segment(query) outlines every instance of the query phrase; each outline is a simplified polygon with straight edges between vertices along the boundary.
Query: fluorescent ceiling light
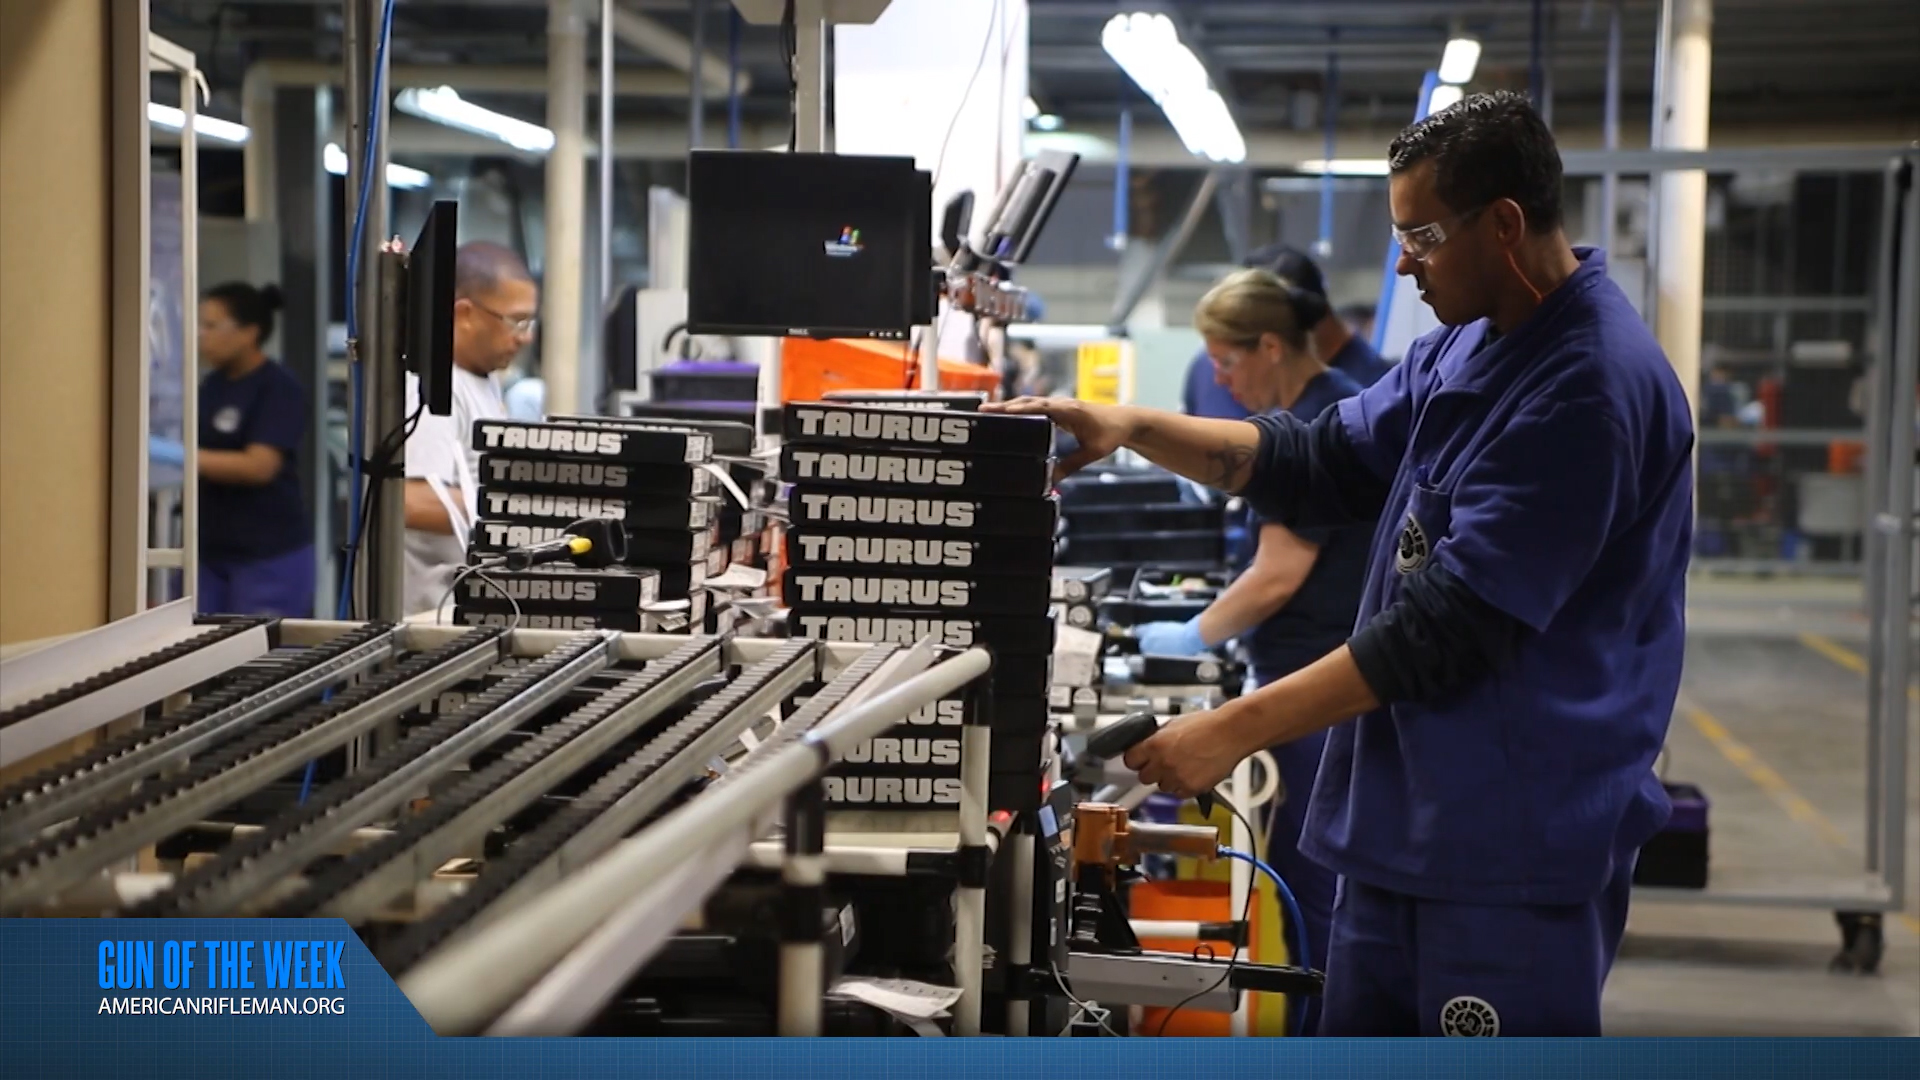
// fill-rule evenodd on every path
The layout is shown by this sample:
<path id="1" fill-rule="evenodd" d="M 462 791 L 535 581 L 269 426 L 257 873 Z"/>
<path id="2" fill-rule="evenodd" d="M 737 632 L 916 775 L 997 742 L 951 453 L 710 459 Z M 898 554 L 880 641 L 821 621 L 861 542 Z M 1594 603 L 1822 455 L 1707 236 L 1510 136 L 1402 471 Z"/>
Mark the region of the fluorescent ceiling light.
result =
<path id="1" fill-rule="evenodd" d="M 1053 114 L 1040 114 L 1031 119 L 1031 124 L 1036 130 L 1047 132 L 1056 131 L 1063 127 L 1064 121 L 1060 116 Z"/>
<path id="2" fill-rule="evenodd" d="M 1475 38 L 1462 36 L 1453 38 L 1447 42 L 1438 71 L 1438 77 L 1442 82 L 1452 84 L 1464 84 L 1472 79 L 1481 51 L 1481 43 Z"/>
<path id="3" fill-rule="evenodd" d="M 549 129 L 496 112 L 463 100 L 450 86 L 436 89 L 407 89 L 397 96 L 394 106 L 404 112 L 452 127 L 496 139 L 523 151 L 546 154 L 554 146 L 555 136 Z"/>
<path id="4" fill-rule="evenodd" d="M 1104 27 L 1101 45 L 1125 73 L 1159 106 L 1189 152 L 1220 162 L 1239 163 L 1246 159 L 1246 145 L 1220 94 L 1211 86 L 1205 69 L 1191 50 L 1181 42 L 1173 22 L 1164 14 L 1115 15 Z"/>
<path id="5" fill-rule="evenodd" d="M 389 186 L 402 189 L 420 189 L 428 187 L 432 177 L 424 171 L 393 163 L 388 163 L 386 173 Z M 328 143 L 323 150 L 323 163 L 327 172 L 333 175 L 347 176 L 349 163 L 344 151 L 338 144 Z"/>
<path id="6" fill-rule="evenodd" d="M 236 144 L 244 144 L 250 136 L 249 129 L 243 125 L 202 114 L 195 114 L 194 121 L 196 134 L 213 140 Z M 149 120 L 153 124 L 168 130 L 181 131 L 186 123 L 185 113 L 177 108 L 149 101 L 147 108 Z"/>
<path id="7" fill-rule="evenodd" d="M 1429 99 L 1428 114 L 1436 113 L 1457 104 L 1464 97 L 1464 91 L 1461 86 L 1454 84 L 1440 84 L 1434 88 Z"/>
<path id="8" fill-rule="evenodd" d="M 1317 174 L 1330 174 L 1340 176 L 1385 176 L 1389 174 L 1388 162 L 1384 159 L 1309 159 L 1300 162 L 1297 167 L 1299 172 Z"/>

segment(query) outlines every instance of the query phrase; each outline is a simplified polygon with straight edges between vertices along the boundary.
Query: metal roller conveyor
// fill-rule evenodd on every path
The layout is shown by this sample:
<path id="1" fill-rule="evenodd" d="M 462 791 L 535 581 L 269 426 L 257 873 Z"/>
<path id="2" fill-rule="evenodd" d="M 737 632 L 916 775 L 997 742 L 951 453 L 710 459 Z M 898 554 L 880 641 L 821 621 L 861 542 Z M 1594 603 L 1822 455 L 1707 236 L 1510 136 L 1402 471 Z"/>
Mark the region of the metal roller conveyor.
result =
<path id="1" fill-rule="evenodd" d="M 125 794 L 134 783 L 190 757 L 243 730 L 281 714 L 332 685 L 391 658 L 397 649 L 393 627 L 370 623 L 300 651 L 282 661 L 239 672 L 231 681 L 192 701 L 185 707 L 96 745 L 90 751 L 40 771 L 0 790 L 0 850 L 30 841 L 48 827 L 71 818 L 107 798 Z"/>
<path id="2" fill-rule="evenodd" d="M 472 630 L 437 648 L 410 656 L 391 668 L 325 700 L 227 740 L 196 758 L 188 767 L 93 808 L 65 828 L 0 857 L 0 914 L 17 914 L 58 898 L 60 891 L 174 833 L 310 759 L 341 746 L 442 689 L 485 670 L 499 657 L 503 630 Z"/>
<path id="3" fill-rule="evenodd" d="M 491 860 L 468 890 L 413 927 L 379 957 L 393 971 L 403 970 L 454 935 L 469 932 L 504 914 L 581 863 L 596 856 L 654 813 L 707 766 L 713 757 L 797 689 L 818 677 L 818 659 L 811 642 L 789 641 L 741 673 L 725 689 L 656 736 L 526 836 L 519 838 L 503 857 Z M 276 913 L 291 917 L 297 912 L 333 915 L 353 921 L 367 912 L 369 891 L 327 899 L 324 906 L 298 905 Z M 349 859 L 336 872 L 359 860 Z"/>
<path id="4" fill-rule="evenodd" d="M 249 619 L 208 626 L 193 625 L 190 606 L 176 603 L 13 659 L 0 667 L 0 768 L 8 767 L 120 718 L 133 715 L 164 698 L 268 652 L 271 620 Z M 123 660 L 103 670 L 93 670 L 90 646 L 96 638 L 111 642 Z"/>
<path id="5" fill-rule="evenodd" d="M 435 798 L 429 808 L 399 824 L 394 831 L 310 883 L 306 891 L 284 902 L 280 910 L 314 910 L 335 902 L 366 906 L 371 910 L 425 878 L 449 858 L 472 847 L 489 831 L 681 700 L 702 681 L 722 671 L 719 643 L 696 640 L 623 680 L 618 686 Z"/>
<path id="6" fill-rule="evenodd" d="M 863 684 L 871 688 L 870 679 L 884 668 L 897 669 L 904 659 L 904 652 L 895 645 L 876 645 L 868 652 L 846 667 L 830 682 L 783 721 L 771 736 L 764 740 L 708 788 L 709 792 L 726 790 L 756 766 L 802 738 L 836 708 L 844 704 L 858 703 Z M 923 668 L 928 660 L 923 656 L 917 666 Z"/>
<path id="7" fill-rule="evenodd" d="M 641 911 L 628 920 L 615 916 L 603 930 L 564 958 L 489 1032 L 496 1035 L 539 1036 L 573 1034 L 630 980 L 637 964 L 622 963 L 620 958 L 642 955 L 681 923 L 681 911 Z M 932 660 L 933 650 L 925 645 L 908 650 L 895 645 L 877 645 L 840 671 L 827 685 L 785 719 L 774 732 L 701 793 L 701 799 L 717 798 L 800 741 L 837 710 L 856 705 L 896 679 L 922 671 Z M 695 874 L 664 877 L 658 887 L 675 889 L 685 898 L 702 896 L 728 872 L 723 859 L 718 867 L 704 868 L 712 877 L 702 883 Z M 421 958 L 417 948 L 397 962 L 381 957 L 395 972 L 412 967 Z"/>
<path id="8" fill-rule="evenodd" d="M 309 800 L 222 852 L 214 863 L 184 877 L 174 888 L 129 912 L 136 917 L 187 915 L 206 917 L 233 914 L 244 900 L 290 875 L 429 782 L 542 710 L 609 663 L 609 638 L 602 634 L 583 634 L 470 699 L 464 709 L 417 728 L 358 771 L 326 787 Z"/>
<path id="9" fill-rule="evenodd" d="M 473 1030 L 483 1012 L 508 1033 L 574 1031 L 637 973 L 690 912 L 749 860 L 749 846 L 818 787 L 820 775 L 851 748 L 987 673 L 983 650 L 953 656 L 928 639 L 912 647 L 704 636 L 483 629 L 307 620 L 194 623 L 190 609 L 168 606 L 7 660 L 0 696 L 8 761 L 19 760 L 17 732 L 52 746 L 91 733 L 94 744 L 0 789 L 0 915 L 336 916 L 356 926 L 393 974 L 419 972 L 431 1008 L 477 994 L 487 1003 L 447 1030 Z M 954 1032 L 977 1032 L 981 935 L 977 884 L 957 887 Z M 781 1031 L 817 1030 L 817 950 L 804 941 L 782 944 Z M 961 742 L 974 761 L 952 866 L 985 865 L 973 840 L 986 800 L 986 713 L 974 703 Z M 784 904 L 796 913 L 818 902 L 796 873 L 821 863 L 804 827 L 783 855 Z M 517 943 L 510 973 L 482 987 L 465 975 L 474 947 L 498 939 Z M 308 761 L 364 742 L 344 774 L 311 789 L 286 783 Z M 442 878 L 450 860 L 486 852 L 475 878 Z M 668 843 L 698 822 L 717 839 Z M 585 885 L 616 871 L 623 884 L 610 892 Z M 122 717 L 141 721 L 126 732 L 104 729 Z"/>

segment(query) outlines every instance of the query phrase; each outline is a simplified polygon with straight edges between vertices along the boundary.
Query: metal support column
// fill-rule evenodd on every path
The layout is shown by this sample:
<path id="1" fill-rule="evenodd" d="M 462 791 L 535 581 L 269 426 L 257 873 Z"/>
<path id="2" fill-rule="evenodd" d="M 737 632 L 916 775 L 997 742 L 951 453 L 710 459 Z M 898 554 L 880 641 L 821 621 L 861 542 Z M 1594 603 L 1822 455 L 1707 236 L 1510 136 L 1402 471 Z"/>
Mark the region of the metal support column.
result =
<path id="1" fill-rule="evenodd" d="M 279 327 L 280 360 L 309 391 L 308 417 L 298 454 L 302 490 L 306 493 L 316 545 L 315 615 L 331 617 L 337 591 L 334 525 L 334 473 L 328 457 L 328 333 L 331 294 L 338 286 L 329 273 L 332 244 L 324 237 L 332 218 L 328 203 L 330 190 L 322 157 L 330 128 L 330 89 L 304 86 L 281 88 L 259 104 L 262 115 L 270 112 L 277 155 L 263 178 L 271 183 L 260 197 L 277 209 L 274 219 L 280 236 L 279 281 L 284 295 L 291 299 Z"/>
<path id="2" fill-rule="evenodd" d="M 405 289 L 405 256 L 391 251 L 377 251 L 361 271 L 376 284 L 376 303 L 358 314 L 364 342 L 372 330 L 371 347 L 363 346 L 360 359 L 365 395 L 366 448 L 369 459 L 383 456 L 383 446 L 400 440 L 406 424 L 405 371 L 399 350 Z M 365 590 L 369 618 L 393 622 L 405 618 L 404 447 L 391 453 L 391 460 L 380 468 L 376 500 L 370 511 L 363 541 L 365 549 L 357 565 Z"/>
<path id="3" fill-rule="evenodd" d="M 614 281 L 612 249 L 614 174 L 614 136 L 615 102 L 614 87 L 615 37 L 613 28 L 615 0 L 601 0 L 600 27 L 599 84 L 598 229 L 598 280 L 602 319 L 610 311 L 617 289 Z M 699 96 L 697 76 L 694 81 L 696 100 Z"/>
<path id="4" fill-rule="evenodd" d="M 824 788 L 816 778 L 787 799 L 785 821 L 785 857 L 782 868 L 784 920 L 779 971 L 778 1034 L 784 1037 L 814 1037 L 821 1036 L 824 950 L 822 939 L 826 876 Z"/>
<path id="5" fill-rule="evenodd" d="M 992 696 L 991 675 L 976 681 L 966 692 L 965 717 L 961 742 L 962 786 L 958 817 L 958 838 L 961 869 L 955 899 L 953 969 L 960 997 L 952 1009 L 954 1034 L 960 1037 L 980 1035 L 984 968 L 985 894 L 993 851 L 988 845 L 988 807 L 990 783 Z"/>
<path id="6" fill-rule="evenodd" d="M 1609 14 L 1604 101 L 1603 144 L 1607 151 L 1617 151 L 1619 142 L 1620 71 L 1624 0 L 1613 0 Z M 1602 193 L 1600 245 L 1610 259 L 1614 257 L 1618 212 L 1618 173 L 1610 169 L 1603 178 Z"/>
<path id="7" fill-rule="evenodd" d="M 349 343 L 349 363 L 359 364 L 365 403 L 360 438 L 363 454 L 373 453 L 384 431 L 376 426 L 374 405 L 379 384 L 370 365 L 386 346 L 377 312 L 380 307 L 379 251 L 389 232 L 389 191 L 386 183 L 388 110 L 385 50 L 379 47 L 384 5 L 380 0 L 348 0 L 345 25 L 348 181 L 342 224 L 347 232 L 349 257 L 355 260 L 358 277 L 347 285 L 353 292 L 355 335 Z M 383 551 L 376 536 L 365 536 L 356 572 L 356 611 L 372 618 L 396 617 L 375 611 L 376 598 L 366 590 L 369 568 L 387 563 L 404 567 L 402 550 Z M 354 223 L 364 204 L 363 224 L 357 236 Z M 350 484 L 365 485 L 366 475 L 350 476 Z"/>
<path id="8" fill-rule="evenodd" d="M 579 0 L 550 0 L 548 32 L 548 73 L 547 124 L 556 139 L 545 166 L 545 204 L 547 216 L 543 262 L 541 374 L 545 384 L 545 409 L 551 414 L 569 414 L 579 411 L 579 375 L 583 290 L 585 169 L 584 164 L 585 26 Z"/>
<path id="9" fill-rule="evenodd" d="M 1677 0 L 1661 0 L 1660 14 L 1656 30 L 1652 103 L 1649 119 L 1648 147 L 1654 151 L 1666 148 L 1665 131 L 1671 96 L 1670 79 L 1673 9 Z M 1659 265 L 1661 234 L 1661 206 L 1659 176 L 1651 173 L 1648 178 L 1646 233 L 1645 277 L 1642 302 L 1642 315 L 1656 335 L 1659 329 L 1658 279 L 1655 269 Z"/>
<path id="10" fill-rule="evenodd" d="M 689 72 L 690 97 L 689 102 L 689 144 L 691 149 L 700 149 L 704 144 L 705 105 L 706 89 L 703 78 L 703 62 L 705 58 L 706 42 L 705 30 L 707 9 L 706 0 L 691 0 L 690 16 L 691 24 L 691 52 Z"/>
<path id="11" fill-rule="evenodd" d="M 1011 882 L 1005 909 L 1008 913 L 1007 945 L 1009 954 L 1005 968 L 1003 995 L 1007 1004 L 1006 1033 L 1010 1038 L 1029 1035 L 1034 999 L 1030 991 L 1034 938 L 1034 893 L 1037 865 L 1035 814 L 1025 814 L 1019 819 L 1010 838 Z"/>
<path id="12" fill-rule="evenodd" d="M 1702 171 L 1674 171 L 1659 177 L 1656 194 L 1660 203 L 1658 259 L 1649 267 L 1657 289 L 1655 332 L 1690 399 L 1697 404 L 1699 389 L 1707 175 Z M 1675 0 L 1668 77 L 1669 112 L 1663 124 L 1662 149 L 1703 149 L 1707 146 L 1711 59 L 1712 0 Z"/>
<path id="13" fill-rule="evenodd" d="M 796 46 L 794 65 L 794 150 L 803 153 L 827 152 L 826 97 L 827 64 L 826 53 L 826 0 L 794 0 Z M 780 344 L 776 342 L 761 363 L 758 382 L 757 404 L 763 416 L 770 410 L 778 410 L 782 399 L 782 361 Z"/>
<path id="14" fill-rule="evenodd" d="M 1907 778 L 1909 746 L 1909 693 L 1914 672 L 1914 635 L 1913 626 L 1916 550 L 1916 483 L 1920 465 L 1916 460 L 1916 393 L 1920 370 L 1920 304 L 1912 284 L 1920 277 L 1920 183 L 1909 157 L 1908 183 L 1904 192 L 1898 277 L 1887 299 L 1896 306 L 1895 333 L 1885 362 L 1887 465 L 1882 494 L 1876 497 L 1882 508 L 1874 524 L 1884 540 L 1882 556 L 1885 604 L 1881 614 L 1882 648 L 1870 659 L 1869 676 L 1876 683 L 1881 711 L 1881 781 L 1885 823 L 1881 846 L 1883 875 L 1891 891 L 1891 910 L 1903 910 L 1906 879 Z"/>

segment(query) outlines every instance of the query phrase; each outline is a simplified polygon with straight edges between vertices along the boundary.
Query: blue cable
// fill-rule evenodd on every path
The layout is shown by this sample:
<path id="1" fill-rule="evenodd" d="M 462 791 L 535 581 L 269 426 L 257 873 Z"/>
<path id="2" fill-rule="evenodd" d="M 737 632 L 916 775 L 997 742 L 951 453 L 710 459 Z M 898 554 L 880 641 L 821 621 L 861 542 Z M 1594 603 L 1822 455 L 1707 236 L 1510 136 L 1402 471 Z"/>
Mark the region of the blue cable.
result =
<path id="1" fill-rule="evenodd" d="M 1218 855 L 1249 863 L 1272 881 L 1285 909 L 1286 917 L 1292 931 L 1294 965 L 1301 968 L 1311 968 L 1310 944 L 1307 937 L 1304 920 L 1296 899 L 1290 889 L 1274 868 L 1250 853 L 1222 846 L 1218 850 Z M 1305 1026 L 1306 1003 L 1304 995 L 1293 995 L 1300 1000 L 1291 1003 L 1294 1007 L 1294 1035 L 1303 1035 Z"/>
<path id="2" fill-rule="evenodd" d="M 347 251 L 347 268 L 344 304 L 348 341 L 358 339 L 356 286 L 359 279 L 359 251 L 363 241 L 370 195 L 373 185 L 385 179 L 365 174 L 365 165 L 373 160 L 379 111 L 384 105 L 386 56 L 391 33 L 395 0 L 385 0 L 378 34 L 362 157 L 363 169 L 353 225 L 352 240 Z M 364 388 L 360 363 L 349 363 L 349 427 L 348 434 L 349 510 L 346 556 L 336 602 L 336 618 L 343 620 L 350 618 L 352 584 L 357 564 L 363 496 L 361 487 L 363 447 L 361 439 L 364 411 Z M 306 763 L 297 803 L 303 806 L 309 797 L 317 768 L 317 758 Z M 321 700 L 329 700 L 333 691 L 328 690 Z"/>

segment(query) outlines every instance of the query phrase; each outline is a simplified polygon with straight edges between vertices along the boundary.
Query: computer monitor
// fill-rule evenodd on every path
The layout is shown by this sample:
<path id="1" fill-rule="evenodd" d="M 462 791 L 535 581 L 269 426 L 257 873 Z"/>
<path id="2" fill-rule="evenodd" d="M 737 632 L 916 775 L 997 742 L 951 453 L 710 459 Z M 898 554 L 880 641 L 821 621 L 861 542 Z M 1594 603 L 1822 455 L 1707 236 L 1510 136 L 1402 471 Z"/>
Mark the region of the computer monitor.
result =
<path id="1" fill-rule="evenodd" d="M 1079 156 L 1069 152 L 1049 150 L 1040 152 L 1006 185 L 989 221 L 981 255 L 1005 265 L 1017 265 L 1026 261 L 1078 164 Z"/>
<path id="2" fill-rule="evenodd" d="M 421 399 L 427 412 L 440 417 L 452 414 L 453 321 L 457 249 L 457 203 L 449 199 L 434 202 L 407 258 L 406 303 L 401 345 L 405 367 L 419 377 Z"/>
<path id="3" fill-rule="evenodd" d="M 930 317 L 931 177 L 916 171 L 912 158 L 766 152 L 696 151 L 689 159 L 688 331 L 695 334 L 905 340 L 912 326 Z"/>

